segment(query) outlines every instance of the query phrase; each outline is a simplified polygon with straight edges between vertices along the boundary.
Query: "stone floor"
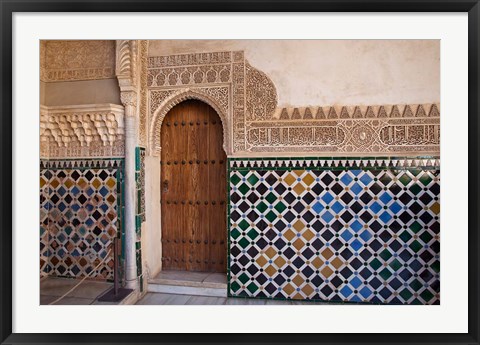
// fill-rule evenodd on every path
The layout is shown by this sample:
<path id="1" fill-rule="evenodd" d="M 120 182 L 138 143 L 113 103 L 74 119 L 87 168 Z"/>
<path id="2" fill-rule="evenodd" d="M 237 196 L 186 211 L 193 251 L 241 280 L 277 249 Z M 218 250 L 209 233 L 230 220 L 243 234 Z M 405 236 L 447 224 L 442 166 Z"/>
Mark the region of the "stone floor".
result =
<path id="1" fill-rule="evenodd" d="M 142 305 L 305 305 L 324 304 L 301 301 L 254 299 L 200 296 L 176 294 L 170 293 L 155 293 L 149 292 L 135 304 Z M 88 305 L 111 304 L 119 304 L 117 303 L 105 303 L 99 302 L 96 300 L 114 285 L 112 283 L 104 282 L 90 281 L 86 280 L 64 298 L 53 304 L 58 305 Z M 76 285 L 81 280 L 64 278 L 48 277 L 41 280 L 40 285 L 40 305 L 48 305 L 63 295 Z M 189 280 L 200 283 L 206 281 L 211 284 L 226 284 L 226 276 L 222 274 L 203 273 L 193 274 L 191 272 L 187 274 L 171 271 L 165 271 L 154 278 L 162 280 L 183 281 Z"/>
<path id="2" fill-rule="evenodd" d="M 253 299 L 239 298 L 211 297 L 173 294 L 161 293 L 148 293 L 135 304 L 140 305 L 313 305 L 324 304 L 326 303 L 308 302 L 304 301 L 282 300 Z"/>
<path id="3" fill-rule="evenodd" d="M 223 287 L 227 287 L 227 275 L 224 273 L 196 272 L 180 271 L 174 270 L 168 271 L 162 271 L 149 281 L 159 283 L 180 285 L 195 286 L 208 286 L 215 287 L 213 286 Z"/>
<path id="4" fill-rule="evenodd" d="M 54 304 L 57 305 L 83 305 L 98 304 L 97 298 L 113 286 L 113 283 L 92 281 L 85 280 L 82 284 L 62 299 Z M 48 277 L 41 280 L 40 285 L 40 305 L 48 305 L 70 290 L 73 287 L 81 281 L 81 280 L 65 278 Z"/>

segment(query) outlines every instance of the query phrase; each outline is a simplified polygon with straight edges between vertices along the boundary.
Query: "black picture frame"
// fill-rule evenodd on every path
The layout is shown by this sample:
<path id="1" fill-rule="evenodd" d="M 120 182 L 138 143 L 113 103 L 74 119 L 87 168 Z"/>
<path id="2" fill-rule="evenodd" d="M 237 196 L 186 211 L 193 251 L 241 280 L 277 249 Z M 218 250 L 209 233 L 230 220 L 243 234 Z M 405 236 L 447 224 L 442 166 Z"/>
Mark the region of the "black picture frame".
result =
<path id="1" fill-rule="evenodd" d="M 479 106 L 479 59 L 480 5 L 478 0 L 455 1 L 451 0 L 392 0 L 369 0 L 365 1 L 343 0 L 299 0 L 295 1 L 237 0 L 223 3 L 216 0 L 143 0 L 139 1 L 123 0 L 117 1 L 101 0 L 71 1 L 49 0 L 0 0 L 1 21 L 0 70 L 0 100 L 1 108 L 0 125 L 1 161 L 4 168 L 0 171 L 0 216 L 2 228 L 0 234 L 0 340 L 2 344 L 116 344 L 221 343 L 306 343 L 365 344 L 369 343 L 424 344 L 479 344 L 479 247 L 479 198 L 480 192 L 478 180 L 479 158 L 480 111 Z M 468 257 L 469 261 L 468 274 L 468 334 L 386 334 L 382 333 L 366 334 L 97 334 L 28 334 L 12 333 L 12 237 L 13 233 L 12 214 L 12 180 L 12 107 L 12 16 L 14 12 L 181 12 L 187 10 L 191 12 L 269 12 L 273 10 L 277 12 L 468 12 L 468 150 L 468 173 L 469 177 L 468 210 Z"/>

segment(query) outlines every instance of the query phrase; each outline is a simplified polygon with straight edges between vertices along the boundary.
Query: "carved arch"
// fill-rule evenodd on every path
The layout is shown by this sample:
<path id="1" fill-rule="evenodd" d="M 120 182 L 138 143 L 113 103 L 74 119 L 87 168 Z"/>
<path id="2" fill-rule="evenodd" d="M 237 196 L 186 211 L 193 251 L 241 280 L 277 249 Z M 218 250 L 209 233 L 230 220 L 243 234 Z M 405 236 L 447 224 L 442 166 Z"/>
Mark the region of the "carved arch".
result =
<path id="1" fill-rule="evenodd" d="M 149 139 L 150 154 L 153 156 L 160 156 L 161 146 L 161 127 L 164 119 L 167 114 L 173 107 L 186 100 L 191 99 L 195 99 L 204 102 L 213 108 L 217 113 L 221 119 L 223 131 L 223 148 L 227 155 L 231 154 L 230 149 L 229 120 L 227 115 L 229 110 L 225 108 L 213 97 L 201 91 L 202 89 L 188 88 L 176 91 L 168 96 L 161 102 L 153 113 L 149 135 L 150 141 Z"/>

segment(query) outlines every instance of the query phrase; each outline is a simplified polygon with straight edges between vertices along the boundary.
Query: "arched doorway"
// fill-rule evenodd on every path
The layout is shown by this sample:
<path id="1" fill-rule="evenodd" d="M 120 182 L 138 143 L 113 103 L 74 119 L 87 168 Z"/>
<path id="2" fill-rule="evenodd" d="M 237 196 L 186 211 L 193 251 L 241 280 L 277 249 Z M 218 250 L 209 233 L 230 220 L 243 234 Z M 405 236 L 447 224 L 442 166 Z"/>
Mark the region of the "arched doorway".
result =
<path id="1" fill-rule="evenodd" d="M 164 118 L 161 129 L 161 181 L 162 247 L 162 264 L 164 270 L 177 270 L 207 272 L 226 272 L 226 244 L 227 233 L 226 218 L 227 197 L 226 190 L 226 155 L 223 149 L 223 129 L 221 121 L 214 109 L 207 104 L 197 100 L 187 100 L 172 108 Z"/>

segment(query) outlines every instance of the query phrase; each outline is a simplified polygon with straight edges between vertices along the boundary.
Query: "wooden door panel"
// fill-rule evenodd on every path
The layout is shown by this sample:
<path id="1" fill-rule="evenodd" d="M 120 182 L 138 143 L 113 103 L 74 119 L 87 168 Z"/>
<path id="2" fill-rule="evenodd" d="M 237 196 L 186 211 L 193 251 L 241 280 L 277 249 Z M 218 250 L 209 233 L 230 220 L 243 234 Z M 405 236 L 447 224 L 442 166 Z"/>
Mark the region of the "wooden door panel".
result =
<path id="1" fill-rule="evenodd" d="M 162 224 L 162 255 L 163 269 L 171 269 L 195 271 L 226 272 L 226 156 L 223 150 L 223 130 L 220 118 L 211 107 L 202 102 L 193 100 L 184 102 L 172 108 L 163 121 L 161 132 L 161 184 Z"/>

